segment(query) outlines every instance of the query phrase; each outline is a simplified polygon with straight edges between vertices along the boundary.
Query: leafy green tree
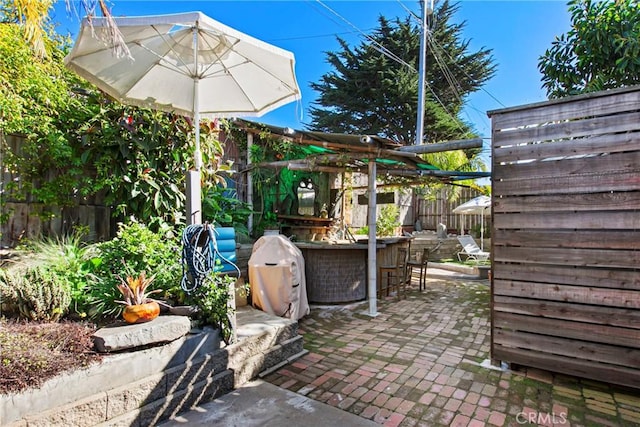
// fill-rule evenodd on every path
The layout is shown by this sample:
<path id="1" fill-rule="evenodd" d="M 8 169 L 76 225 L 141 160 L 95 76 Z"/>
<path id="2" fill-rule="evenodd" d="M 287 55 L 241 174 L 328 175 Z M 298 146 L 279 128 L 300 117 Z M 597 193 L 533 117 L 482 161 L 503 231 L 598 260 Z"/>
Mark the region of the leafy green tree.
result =
<path id="1" fill-rule="evenodd" d="M 187 118 L 146 109 L 128 107 L 116 102 L 66 69 L 63 64 L 65 40 L 55 36 L 44 39 L 48 54 L 40 58 L 34 57 L 30 46 L 23 37 L 24 28 L 16 24 L 0 24 L 0 125 L 5 133 L 23 134 L 26 138 L 21 149 L 14 153 L 3 146 L 3 165 L 20 176 L 20 180 L 8 188 L 14 198 L 25 198 L 29 195 L 32 201 L 51 207 L 73 206 L 81 198 L 100 194 L 119 218 L 134 217 L 155 229 L 163 224 L 182 224 L 184 217 L 184 175 L 192 160 L 192 122 Z M 228 167 L 218 162 L 224 148 L 216 138 L 216 129 L 206 120 L 201 127 L 203 159 L 208 167 L 203 170 L 204 190 L 217 181 L 217 172 Z"/>
<path id="2" fill-rule="evenodd" d="M 46 48 L 47 34 L 45 26 L 49 16 L 49 12 L 53 5 L 53 0 L 2 0 L 0 3 L 0 16 L 4 23 L 12 22 L 19 23 L 24 30 L 21 34 L 24 39 L 30 46 L 37 57 L 43 57 L 47 55 L 48 49 Z"/>
<path id="3" fill-rule="evenodd" d="M 571 30 L 555 39 L 551 47 L 539 59 L 538 67 L 542 75 L 542 82 L 549 98 L 558 98 L 574 94 L 590 92 L 631 85 L 640 84 L 640 3 L 636 0 L 597 1 L 587 0 L 571 0 L 567 3 L 571 18 Z"/>
<path id="4" fill-rule="evenodd" d="M 342 39 L 338 38 L 341 48 L 340 52 L 327 52 L 327 61 L 334 68 L 315 83 L 310 86 L 320 94 L 310 112 L 312 120 L 310 128 L 317 131 L 381 135 L 405 144 L 414 144 L 418 101 L 418 76 L 420 44 L 420 23 L 412 17 L 390 20 L 380 16 L 379 27 L 369 36 L 369 40 L 353 48 Z M 425 101 L 425 140 L 431 142 L 472 136 L 472 128 L 458 118 L 467 95 L 479 89 L 496 71 L 488 48 L 470 53 L 467 41 L 462 39 L 463 23 L 455 24 L 450 21 L 459 7 L 445 0 L 434 11 L 434 25 L 430 32 L 430 40 L 426 58 L 427 67 L 425 81 L 429 83 Z M 388 51 L 399 58 L 400 63 L 380 51 Z"/>
<path id="5" fill-rule="evenodd" d="M 35 59 L 30 48 L 24 41 L 24 29 L 16 24 L 0 23 L 0 117 L 2 128 L 6 133 L 19 133 L 28 134 L 35 128 L 52 130 L 59 110 L 64 109 L 77 109 L 79 105 L 74 105 L 74 99 L 69 96 L 71 85 L 75 83 L 70 77 L 63 65 L 63 52 L 55 47 L 64 41 L 60 39 L 46 39 L 45 47 L 49 53 L 47 59 Z"/>
<path id="6" fill-rule="evenodd" d="M 58 36 L 45 39 L 46 57 L 35 58 L 23 35 L 24 29 L 17 24 L 0 24 L 0 127 L 6 133 L 21 134 L 26 137 L 25 143 L 18 152 L 12 152 L 2 146 L 4 166 L 20 175 L 21 181 L 8 188 L 16 195 L 16 184 L 20 185 L 19 192 L 24 195 L 30 194 L 38 201 L 49 204 L 67 205 L 66 200 L 72 198 L 85 174 L 79 158 L 74 158 L 72 144 L 74 130 L 85 115 L 86 108 L 80 99 L 73 94 L 71 89 L 80 84 L 80 80 L 64 68 L 63 61 L 64 52 L 57 47 L 66 41 Z"/>
<path id="7" fill-rule="evenodd" d="M 470 159 L 463 150 L 454 150 L 445 152 L 431 153 L 423 155 L 424 159 L 431 164 L 442 170 L 455 171 L 470 171 L 487 170 L 479 156 L 475 156 Z M 419 194 L 427 200 L 435 201 L 440 194 L 443 205 L 440 210 L 443 216 L 440 221 L 445 222 L 445 212 L 447 212 L 445 201 L 454 201 L 460 198 L 462 188 L 468 187 L 487 195 L 491 195 L 491 189 L 487 186 L 481 187 L 473 180 L 463 180 L 457 182 L 455 186 L 438 183 L 430 183 L 428 186 L 418 189 Z"/>
<path id="8" fill-rule="evenodd" d="M 146 109 L 130 107 L 111 101 L 100 92 L 88 92 L 87 100 L 94 114 L 81 124 L 78 156 L 94 169 L 94 175 L 87 188 L 91 193 L 103 191 L 105 203 L 113 208 L 118 218 L 134 217 L 155 229 L 165 223 L 173 225 L 184 223 L 184 174 L 191 161 L 190 124 L 182 117 Z"/>
<path id="9" fill-rule="evenodd" d="M 35 57 L 40 58 L 46 57 L 49 53 L 46 46 L 48 36 L 47 25 L 49 18 L 49 14 L 53 6 L 54 0 L 0 0 L 0 23 L 15 23 L 20 25 L 24 31 L 21 34 L 24 40 L 30 47 Z M 101 13 L 107 20 L 107 25 L 114 47 L 114 53 L 128 55 L 129 51 L 122 41 L 121 34 L 111 18 L 110 10 L 105 0 L 82 0 L 78 2 L 74 0 L 65 0 L 68 10 L 73 10 L 77 15 L 85 14 L 91 16 L 95 16 L 96 5 L 100 8 Z"/>

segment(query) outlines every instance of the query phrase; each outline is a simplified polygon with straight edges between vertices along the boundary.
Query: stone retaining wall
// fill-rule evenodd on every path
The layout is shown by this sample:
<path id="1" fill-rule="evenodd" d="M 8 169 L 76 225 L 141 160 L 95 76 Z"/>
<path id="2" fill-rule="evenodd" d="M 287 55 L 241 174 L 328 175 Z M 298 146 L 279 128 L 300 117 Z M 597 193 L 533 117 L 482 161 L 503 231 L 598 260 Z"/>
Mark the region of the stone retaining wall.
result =
<path id="1" fill-rule="evenodd" d="M 205 331 L 182 338 L 169 344 L 144 350 L 106 356 L 102 363 L 83 370 L 59 376 L 45 383 L 41 388 L 18 394 L 0 396 L 0 425 L 15 427 L 52 426 L 152 426 L 193 406 L 226 393 L 265 372 L 287 363 L 304 354 L 302 337 L 297 334 L 297 321 L 275 317 L 248 307 L 238 308 L 238 342 L 221 348 L 218 332 L 213 330 Z"/>

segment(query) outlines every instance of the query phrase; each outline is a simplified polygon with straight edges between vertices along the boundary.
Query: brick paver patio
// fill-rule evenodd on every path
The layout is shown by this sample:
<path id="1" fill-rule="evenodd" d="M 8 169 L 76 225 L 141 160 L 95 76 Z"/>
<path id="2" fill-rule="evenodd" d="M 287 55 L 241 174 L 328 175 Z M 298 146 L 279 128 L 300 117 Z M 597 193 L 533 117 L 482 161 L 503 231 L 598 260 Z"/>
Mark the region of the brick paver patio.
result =
<path id="1" fill-rule="evenodd" d="M 507 426 L 530 425 L 559 426 L 640 426 L 640 391 L 533 369 L 493 369 L 484 363 L 489 357 L 490 333 L 489 308 L 490 291 L 488 281 L 470 280 L 461 276 L 448 275 L 438 270 L 431 270 L 426 291 L 418 292 L 416 277 L 406 299 L 398 301 L 392 297 L 378 301 L 379 316 L 372 318 L 367 315 L 368 303 L 328 307 L 312 307 L 311 314 L 300 320 L 299 325 L 309 354 L 263 378 L 268 382 L 388 426 Z"/>

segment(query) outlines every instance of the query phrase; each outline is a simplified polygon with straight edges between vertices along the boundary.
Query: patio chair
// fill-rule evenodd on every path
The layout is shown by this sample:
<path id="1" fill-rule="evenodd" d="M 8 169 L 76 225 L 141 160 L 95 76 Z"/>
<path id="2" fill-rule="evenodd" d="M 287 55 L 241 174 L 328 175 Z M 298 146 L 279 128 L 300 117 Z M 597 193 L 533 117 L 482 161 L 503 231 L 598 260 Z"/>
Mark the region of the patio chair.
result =
<path id="1" fill-rule="evenodd" d="M 460 262 L 464 261 L 460 257 L 465 255 L 467 260 L 470 259 L 478 261 L 483 261 L 488 259 L 490 255 L 490 252 L 483 251 L 476 243 L 472 236 L 468 235 L 462 235 L 457 237 L 459 242 L 462 246 L 462 250 L 456 254 Z"/>
<path id="2" fill-rule="evenodd" d="M 423 248 L 422 255 L 419 259 L 407 261 L 407 272 L 410 282 L 415 268 L 419 269 L 419 290 L 422 291 L 424 286 L 425 291 L 426 289 L 426 280 L 428 263 L 429 255 L 434 252 L 438 250 L 442 244 L 440 241 L 437 245 L 432 248 Z"/>
<path id="3" fill-rule="evenodd" d="M 395 288 L 398 301 L 401 297 L 403 291 L 406 299 L 407 267 L 408 257 L 409 255 L 408 248 L 404 247 L 399 247 L 397 250 L 395 263 L 392 265 L 383 265 L 378 268 L 378 284 L 377 295 L 380 299 L 384 291 L 388 297 L 389 293 L 389 290 Z M 386 284 L 384 283 L 386 278 Z"/>

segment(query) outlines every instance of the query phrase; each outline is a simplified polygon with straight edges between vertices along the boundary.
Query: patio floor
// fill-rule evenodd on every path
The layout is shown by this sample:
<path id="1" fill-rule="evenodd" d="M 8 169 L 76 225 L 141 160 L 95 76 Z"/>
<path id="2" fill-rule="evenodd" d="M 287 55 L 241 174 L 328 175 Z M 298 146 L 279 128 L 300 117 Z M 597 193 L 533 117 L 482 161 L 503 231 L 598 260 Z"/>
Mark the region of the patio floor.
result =
<path id="1" fill-rule="evenodd" d="M 478 280 L 437 269 L 430 269 L 426 291 L 418 292 L 416 277 L 406 299 L 398 301 L 393 297 L 378 301 L 379 316 L 372 318 L 366 315 L 368 307 L 366 302 L 351 305 L 312 307 L 311 314 L 298 322 L 309 354 L 263 378 L 267 382 L 387 426 L 506 426 L 529 425 L 562 426 L 640 426 L 640 391 L 533 369 L 493 369 L 484 363 L 489 358 L 490 338 L 489 305 L 490 293 L 488 280 Z"/>

